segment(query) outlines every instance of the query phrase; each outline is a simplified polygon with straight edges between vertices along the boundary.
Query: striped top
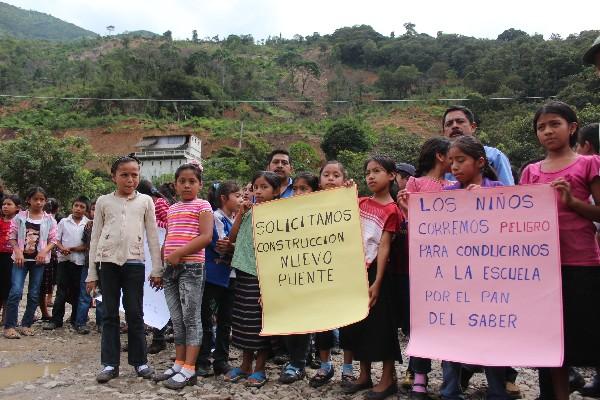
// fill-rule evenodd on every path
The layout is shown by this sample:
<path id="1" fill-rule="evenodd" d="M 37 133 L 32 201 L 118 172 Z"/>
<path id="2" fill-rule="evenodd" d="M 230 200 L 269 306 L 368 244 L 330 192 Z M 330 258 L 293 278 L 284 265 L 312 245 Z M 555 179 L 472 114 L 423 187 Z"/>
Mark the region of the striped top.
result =
<path id="1" fill-rule="evenodd" d="M 207 201 L 200 199 L 195 199 L 191 201 L 174 203 L 169 209 L 167 215 L 168 226 L 167 229 L 167 234 L 164 245 L 164 257 L 166 257 L 180 247 L 185 245 L 195 238 L 200 235 L 199 221 L 200 213 L 207 212 L 213 213 L 210 205 Z M 196 253 L 187 255 L 181 258 L 180 262 L 198 263 L 205 261 L 205 250 L 202 249 Z"/>

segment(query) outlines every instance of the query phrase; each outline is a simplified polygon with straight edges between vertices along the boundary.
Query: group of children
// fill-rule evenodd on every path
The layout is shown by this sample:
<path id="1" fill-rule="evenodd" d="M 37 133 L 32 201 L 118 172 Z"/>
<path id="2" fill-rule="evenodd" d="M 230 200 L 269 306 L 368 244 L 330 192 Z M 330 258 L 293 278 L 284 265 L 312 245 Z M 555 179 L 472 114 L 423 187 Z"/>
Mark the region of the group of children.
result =
<path id="1" fill-rule="evenodd" d="M 96 200 L 93 225 L 85 220 L 86 202 L 74 201 L 72 215 L 57 229 L 56 222 L 42 211 L 47 196 L 40 187 L 27 195 L 28 210 L 18 212 L 18 199 L 4 198 L 1 234 L 9 223 L 8 243 L 0 243 L 0 262 L 13 252 L 12 285 L 6 304 L 5 337 L 15 337 L 17 310 L 26 273 L 30 273 L 28 303 L 21 325 L 20 334 L 30 335 L 37 298 L 36 287 L 53 246 L 60 252 L 59 292 L 76 290 L 76 282 L 87 281 L 86 293 L 94 293 L 100 282 L 102 289 L 102 325 L 101 362 L 103 366 L 96 381 L 105 383 L 119 375 L 119 305 L 121 294 L 128 327 L 128 361 L 138 376 L 161 382 L 170 389 L 180 389 L 212 373 L 224 375 L 225 382 L 242 382 L 249 387 L 262 387 L 268 380 L 265 365 L 272 347 L 272 338 L 260 336 L 262 316 L 252 225 L 252 205 L 278 199 L 288 184 L 275 172 L 259 171 L 244 188 L 233 182 L 214 183 L 209 189 L 209 201 L 197 198 L 203 184 L 201 166 L 191 163 L 180 166 L 175 173 L 175 189 L 180 200 L 166 209 L 166 238 L 161 250 L 157 233 L 158 208 L 152 198 L 137 191 L 140 180 L 139 161 L 132 155 L 117 159 L 110 170 L 117 190 Z M 364 162 L 364 175 L 370 196 L 358 198 L 369 285 L 369 314 L 364 320 L 339 329 L 340 345 L 345 354 L 341 373 L 343 393 L 352 394 L 366 389 L 366 399 L 383 399 L 399 391 L 394 364 L 402 361 L 398 332 L 401 327 L 408 335 L 407 243 L 405 227 L 410 193 L 502 186 L 487 160 L 485 148 L 474 136 L 436 137 L 426 141 L 420 152 L 416 169 L 376 154 Z M 567 366 L 599 366 L 600 345 L 594 336 L 600 326 L 600 317 L 594 308 L 600 297 L 600 253 L 593 221 L 600 221 L 600 177 L 600 157 L 576 153 L 598 149 L 598 125 L 593 141 L 580 134 L 575 112 L 565 103 L 551 102 L 540 108 L 533 119 L 533 129 L 546 152 L 546 158 L 526 166 L 520 174 L 520 184 L 548 183 L 557 190 L 564 303 L 565 367 L 540 370 L 547 383 L 540 398 L 568 399 L 569 391 Z M 175 364 L 156 374 L 147 361 L 142 304 L 144 279 L 156 290 L 164 290 L 174 331 Z M 304 379 L 310 343 L 314 338 L 321 366 L 308 383 L 315 388 L 328 383 L 335 373 L 331 360 L 334 331 L 282 337 L 290 360 L 283 368 L 278 381 L 288 383 Z M 292 183 L 293 195 L 352 185 L 341 162 L 328 160 L 317 176 L 307 172 L 298 173 Z M 409 365 L 414 377 L 410 394 L 413 399 L 429 399 L 427 374 L 431 369 L 431 359 L 411 358 Z M 461 364 L 443 361 L 442 399 L 462 399 Z M 488 399 L 507 399 L 507 367 L 484 367 L 488 381 Z M 61 326 L 64 312 L 63 298 L 58 293 L 49 329 Z M 229 342 L 242 351 L 241 363 L 232 369 L 229 364 Z M 144 237 L 151 253 L 152 271 L 149 277 L 144 277 Z M 383 370 L 378 383 L 372 381 L 371 363 L 383 362 Z M 89 245 L 74 239 L 87 227 L 92 229 Z M 351 365 L 356 360 L 361 366 L 357 377 Z M 89 270 L 82 266 L 89 248 Z M 76 321 L 87 319 L 77 308 Z"/>

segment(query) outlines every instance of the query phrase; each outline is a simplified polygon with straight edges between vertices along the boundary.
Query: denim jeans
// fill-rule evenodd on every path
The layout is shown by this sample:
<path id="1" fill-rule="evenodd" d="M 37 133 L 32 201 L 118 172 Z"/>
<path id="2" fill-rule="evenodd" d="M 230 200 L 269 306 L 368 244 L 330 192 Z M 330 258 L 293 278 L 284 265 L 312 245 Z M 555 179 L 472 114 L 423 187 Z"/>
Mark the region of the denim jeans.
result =
<path id="1" fill-rule="evenodd" d="M 44 265 L 38 264 L 32 261 L 27 261 L 21 268 L 13 263 L 11 281 L 11 287 L 6 305 L 6 315 L 5 328 L 13 328 L 17 326 L 19 302 L 22 298 L 24 285 L 27 274 L 29 273 L 29 279 L 26 308 L 22 319 L 21 326 L 26 327 L 32 327 L 35 312 L 39 302 L 39 293 L 44 271 Z"/>
<path id="2" fill-rule="evenodd" d="M 83 267 L 84 266 L 75 264 L 69 261 L 59 262 L 57 268 L 57 290 L 53 308 L 52 311 L 52 321 L 58 326 L 62 326 L 65 312 L 65 304 L 67 300 L 67 294 L 69 294 L 78 301 L 73 301 L 72 322 L 73 324 L 77 324 L 78 315 L 77 314 L 79 299 L 81 278 Z"/>
<path id="3" fill-rule="evenodd" d="M 442 361 L 443 381 L 440 391 L 443 400 L 460 400 L 464 399 L 461 387 L 461 363 Z M 506 400 L 510 399 L 506 391 L 505 385 L 506 375 L 506 367 L 484 367 L 488 386 L 486 397 L 487 400 Z"/>
<path id="4" fill-rule="evenodd" d="M 92 299 L 89 293 L 87 293 L 85 279 L 86 281 L 88 273 L 88 269 L 85 265 L 82 270 L 80 282 L 79 295 L 79 299 L 78 301 L 75 325 L 78 326 L 85 326 L 88 320 L 88 314 Z M 101 302 L 97 302 L 95 311 L 96 315 L 96 325 L 101 327 L 102 323 L 102 309 L 100 306 Z"/>
<path id="5" fill-rule="evenodd" d="M 101 263 L 100 276 L 102 288 L 103 326 L 101 344 L 101 363 L 105 366 L 119 366 L 121 347 L 120 343 L 119 308 L 122 290 L 123 294 L 122 300 L 125 311 L 126 321 L 128 325 L 128 363 L 136 367 L 147 363 L 146 345 L 143 316 L 143 290 L 145 278 L 144 264 L 128 263 L 121 266 L 113 263 Z"/>
<path id="6" fill-rule="evenodd" d="M 163 277 L 165 296 L 173 324 L 174 338 L 175 345 L 201 346 L 202 338 L 201 310 L 205 278 L 205 272 L 204 263 L 182 263 L 175 266 L 167 264 Z"/>
<path id="7" fill-rule="evenodd" d="M 234 295 L 235 279 L 230 279 L 229 287 L 225 287 L 206 283 L 203 296 L 201 317 L 203 334 L 202 339 L 201 351 L 198 358 L 197 365 L 205 368 L 211 365 L 209 358 L 211 354 L 211 350 L 214 346 L 213 360 L 215 365 L 221 366 L 229 361 L 229 350 L 231 330 L 231 324 Z M 213 335 L 213 318 L 215 311 L 212 305 L 216 306 L 216 331 Z"/>

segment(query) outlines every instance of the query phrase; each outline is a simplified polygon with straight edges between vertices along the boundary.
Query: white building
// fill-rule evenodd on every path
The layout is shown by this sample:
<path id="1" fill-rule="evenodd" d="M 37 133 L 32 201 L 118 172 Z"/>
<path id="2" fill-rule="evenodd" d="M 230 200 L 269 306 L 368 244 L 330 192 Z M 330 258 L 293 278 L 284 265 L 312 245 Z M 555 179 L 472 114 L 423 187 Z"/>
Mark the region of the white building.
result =
<path id="1" fill-rule="evenodd" d="M 177 135 L 171 136 L 145 137 L 135 145 L 140 149 L 134 154 L 141 160 L 141 174 L 143 178 L 152 180 L 166 174 L 173 175 L 178 167 L 193 160 L 201 162 L 201 140 L 193 135 Z"/>

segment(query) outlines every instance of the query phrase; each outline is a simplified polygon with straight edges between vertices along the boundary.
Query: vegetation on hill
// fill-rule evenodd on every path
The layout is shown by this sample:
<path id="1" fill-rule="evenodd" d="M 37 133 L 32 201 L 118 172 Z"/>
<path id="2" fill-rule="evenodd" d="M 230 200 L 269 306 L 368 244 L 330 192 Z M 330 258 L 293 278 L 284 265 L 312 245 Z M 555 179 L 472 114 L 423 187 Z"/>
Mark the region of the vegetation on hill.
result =
<path id="1" fill-rule="evenodd" d="M 64 21 L 47 14 L 31 10 L 25 10 L 0 1 L 0 37 L 11 37 L 21 39 L 26 39 L 56 41 L 69 41 L 98 36 L 96 33 L 86 30 L 75 25 Z"/>
<path id="2" fill-rule="evenodd" d="M 435 37 L 418 33 L 414 24 L 405 24 L 406 33 L 384 35 L 365 25 L 341 28 L 328 35 L 295 36 L 291 39 L 278 37 L 256 40 L 250 35 L 202 38 L 192 31 L 190 40 L 174 41 L 169 30 L 160 36 L 128 34 L 111 37 L 97 37 L 66 43 L 0 38 L 0 94 L 21 94 L 69 99 L 27 100 L 0 97 L 0 127 L 12 133 L 26 129 L 64 131 L 102 126 L 107 133 L 119 131 L 132 118 L 143 127 L 155 129 L 177 126 L 219 141 L 206 164 L 206 179 L 247 179 L 256 168 L 263 168 L 264 157 L 271 146 L 294 148 L 303 169 L 317 170 L 316 159 L 327 154 L 344 160 L 355 179 L 361 179 L 360 161 L 368 150 L 387 153 L 400 161 L 414 162 L 422 139 L 440 131 L 443 109 L 450 103 L 463 103 L 473 109 L 479 118 L 481 139 L 490 145 L 497 146 L 508 155 L 516 171 L 526 161 L 542 154 L 530 125 L 534 110 L 550 97 L 561 99 L 576 107 L 584 123 L 600 120 L 600 82 L 580 57 L 600 31 L 586 31 L 563 38 L 555 34 L 549 39 L 508 28 L 495 41 L 439 32 Z M 361 146 L 331 147 L 331 152 L 320 146 L 326 132 L 339 125 L 337 120 L 366 129 L 368 141 Z M 373 102 L 384 99 L 411 100 L 400 103 Z M 124 101 L 105 99 L 139 99 Z"/>

